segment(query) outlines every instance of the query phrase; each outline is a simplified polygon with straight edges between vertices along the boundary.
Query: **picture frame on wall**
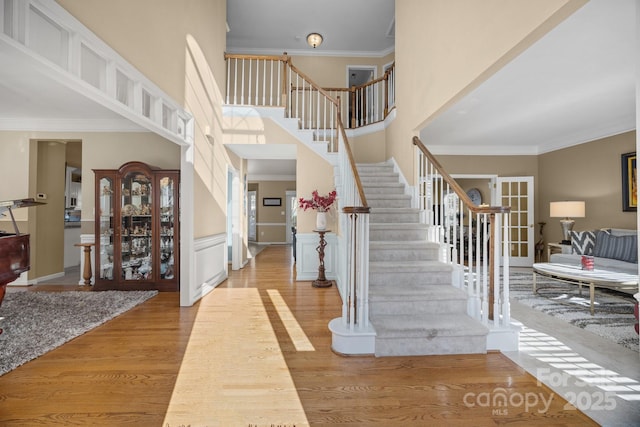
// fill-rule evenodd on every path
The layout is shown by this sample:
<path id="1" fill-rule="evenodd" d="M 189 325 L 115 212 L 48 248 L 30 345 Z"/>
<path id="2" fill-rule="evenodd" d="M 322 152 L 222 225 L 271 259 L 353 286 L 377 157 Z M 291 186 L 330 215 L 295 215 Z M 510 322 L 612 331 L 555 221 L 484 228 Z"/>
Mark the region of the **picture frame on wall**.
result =
<path id="1" fill-rule="evenodd" d="M 267 197 L 263 198 L 263 206 L 281 206 L 281 198 L 265 198 Z"/>
<path id="2" fill-rule="evenodd" d="M 623 211 L 628 212 L 633 212 L 637 211 L 637 179 L 636 156 L 636 152 L 629 153 L 621 154 L 622 178 L 622 193 Z"/>

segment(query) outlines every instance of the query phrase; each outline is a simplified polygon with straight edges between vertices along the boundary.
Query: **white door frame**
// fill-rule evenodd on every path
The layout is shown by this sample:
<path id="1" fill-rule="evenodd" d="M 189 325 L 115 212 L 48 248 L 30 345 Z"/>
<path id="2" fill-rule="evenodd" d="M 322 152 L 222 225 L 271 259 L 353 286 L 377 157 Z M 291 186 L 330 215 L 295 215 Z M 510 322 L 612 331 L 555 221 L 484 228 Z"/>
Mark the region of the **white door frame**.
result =
<path id="1" fill-rule="evenodd" d="M 231 258 L 232 270 L 239 270 L 242 266 L 242 225 L 240 220 L 241 206 L 240 184 L 239 171 L 234 168 L 230 165 L 227 165 L 227 180 L 231 179 L 231 183 L 227 182 L 227 189 L 232 194 L 227 194 L 227 236 L 230 236 L 230 241 L 227 243 L 231 245 Z"/>
<path id="2" fill-rule="evenodd" d="M 286 191 L 285 196 L 285 205 L 286 227 L 285 233 L 286 237 L 286 241 L 288 244 L 292 244 L 293 240 L 291 227 L 293 226 L 292 217 L 293 217 L 292 200 L 295 201 L 297 196 L 296 195 L 296 191 L 289 190 L 291 191 Z"/>
<path id="3" fill-rule="evenodd" d="M 526 214 L 527 224 L 514 224 L 511 220 L 509 225 L 510 229 L 509 232 L 512 236 L 514 231 L 520 232 L 524 228 L 528 229 L 527 238 L 527 252 L 526 256 L 514 256 L 510 255 L 509 260 L 511 266 L 518 267 L 529 267 L 533 265 L 535 258 L 535 242 L 536 236 L 534 202 L 534 176 L 524 176 L 520 177 L 497 177 L 496 188 L 497 204 L 502 204 L 501 200 L 503 196 L 502 191 L 502 184 L 514 182 L 519 183 L 526 183 L 527 187 L 527 203 L 526 210 L 520 209 L 517 218 L 521 218 L 522 214 Z"/>
<path id="4" fill-rule="evenodd" d="M 256 232 L 256 216 L 257 208 L 256 210 L 257 196 L 257 191 L 253 190 L 247 192 L 248 212 L 247 218 L 248 220 L 248 241 L 256 241 L 257 237 Z M 253 197 L 253 203 L 251 202 Z"/>

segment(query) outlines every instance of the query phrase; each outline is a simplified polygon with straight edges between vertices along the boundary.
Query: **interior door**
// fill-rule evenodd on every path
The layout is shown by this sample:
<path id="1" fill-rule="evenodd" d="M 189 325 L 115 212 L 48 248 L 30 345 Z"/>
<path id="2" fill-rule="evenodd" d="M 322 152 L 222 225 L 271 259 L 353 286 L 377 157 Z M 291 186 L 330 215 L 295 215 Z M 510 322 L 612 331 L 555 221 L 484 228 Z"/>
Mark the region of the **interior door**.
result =
<path id="1" fill-rule="evenodd" d="M 501 177 L 497 178 L 496 195 L 498 205 L 511 207 L 509 231 L 510 245 L 510 265 L 518 267 L 530 267 L 534 263 L 535 249 L 534 191 L 533 177 Z"/>
<path id="2" fill-rule="evenodd" d="M 256 191 L 248 191 L 248 241 L 256 241 Z"/>

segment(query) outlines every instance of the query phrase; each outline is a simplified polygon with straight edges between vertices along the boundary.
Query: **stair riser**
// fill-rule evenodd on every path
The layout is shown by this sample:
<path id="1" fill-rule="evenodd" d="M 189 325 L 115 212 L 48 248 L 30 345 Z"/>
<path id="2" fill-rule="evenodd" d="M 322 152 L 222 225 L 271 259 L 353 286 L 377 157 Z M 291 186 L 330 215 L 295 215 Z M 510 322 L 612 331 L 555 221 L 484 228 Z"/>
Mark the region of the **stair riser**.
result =
<path id="1" fill-rule="evenodd" d="M 359 174 L 361 173 L 366 175 L 381 174 L 390 174 L 394 173 L 393 167 L 385 166 L 358 166 L 357 169 Z"/>
<path id="2" fill-rule="evenodd" d="M 374 185 L 378 183 L 393 183 L 398 184 L 398 176 L 360 176 L 361 183 L 365 186 L 370 185 Z"/>
<path id="3" fill-rule="evenodd" d="M 426 241 L 427 231 L 423 229 L 418 229 L 414 230 L 370 230 L 370 241 Z"/>
<path id="4" fill-rule="evenodd" d="M 486 354 L 486 336 L 481 336 L 436 337 L 414 338 L 393 338 L 387 339 L 377 337 L 375 347 L 375 355 L 379 357 L 390 356 L 436 355 L 451 354 Z"/>
<path id="5" fill-rule="evenodd" d="M 368 187 L 363 186 L 365 195 L 370 194 L 404 194 L 404 188 L 401 186 L 366 186 Z"/>
<path id="6" fill-rule="evenodd" d="M 466 299 L 462 300 L 459 299 L 455 300 L 416 300 L 415 298 L 407 301 L 375 301 L 370 299 L 370 317 L 373 318 L 377 315 L 385 315 L 430 314 L 453 314 L 463 312 L 467 309 L 467 303 Z"/>
<path id="7" fill-rule="evenodd" d="M 451 273 L 435 273 L 413 272 L 393 272 L 370 272 L 370 286 L 392 286 L 396 283 L 402 283 L 404 284 L 415 283 L 417 287 L 423 287 L 424 285 L 441 286 L 451 286 Z"/>
<path id="8" fill-rule="evenodd" d="M 431 249 L 422 249 L 418 250 L 410 249 L 386 249 L 370 248 L 369 255 L 370 261 L 408 261 L 429 260 L 433 260 L 437 259 L 438 252 Z"/>
<path id="9" fill-rule="evenodd" d="M 375 208 L 411 208 L 411 199 L 375 199 L 367 198 L 368 206 Z"/>
<path id="10" fill-rule="evenodd" d="M 372 211 L 370 215 L 370 223 L 419 223 L 420 219 L 419 213 L 415 212 L 411 212 L 383 213 Z"/>

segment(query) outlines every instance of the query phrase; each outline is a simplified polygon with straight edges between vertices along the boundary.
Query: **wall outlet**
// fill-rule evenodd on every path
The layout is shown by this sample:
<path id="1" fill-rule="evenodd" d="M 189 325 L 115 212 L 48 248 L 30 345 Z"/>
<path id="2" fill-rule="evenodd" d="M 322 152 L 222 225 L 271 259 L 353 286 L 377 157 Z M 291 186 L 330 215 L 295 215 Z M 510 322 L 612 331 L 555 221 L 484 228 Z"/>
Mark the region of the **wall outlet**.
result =
<path id="1" fill-rule="evenodd" d="M 37 196 L 36 194 L 37 199 L 46 200 L 47 198 L 47 194 L 43 193 L 37 193 Z"/>

